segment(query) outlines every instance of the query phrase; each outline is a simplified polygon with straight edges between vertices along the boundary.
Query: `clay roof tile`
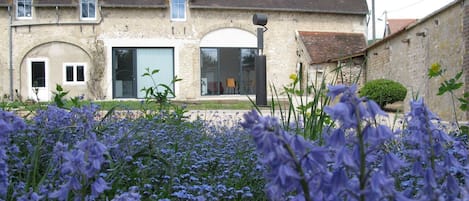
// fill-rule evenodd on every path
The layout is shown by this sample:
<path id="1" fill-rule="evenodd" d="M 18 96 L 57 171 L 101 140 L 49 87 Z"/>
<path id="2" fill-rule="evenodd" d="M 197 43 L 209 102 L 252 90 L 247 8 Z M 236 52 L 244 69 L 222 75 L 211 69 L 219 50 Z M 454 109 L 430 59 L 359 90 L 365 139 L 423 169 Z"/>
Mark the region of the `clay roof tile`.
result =
<path id="1" fill-rule="evenodd" d="M 366 48 L 366 44 L 365 35 L 360 33 L 351 33 L 329 32 L 310 32 L 300 31 L 299 33 L 300 37 L 306 48 L 311 58 L 311 64 L 325 63 L 333 60 L 362 52 Z"/>

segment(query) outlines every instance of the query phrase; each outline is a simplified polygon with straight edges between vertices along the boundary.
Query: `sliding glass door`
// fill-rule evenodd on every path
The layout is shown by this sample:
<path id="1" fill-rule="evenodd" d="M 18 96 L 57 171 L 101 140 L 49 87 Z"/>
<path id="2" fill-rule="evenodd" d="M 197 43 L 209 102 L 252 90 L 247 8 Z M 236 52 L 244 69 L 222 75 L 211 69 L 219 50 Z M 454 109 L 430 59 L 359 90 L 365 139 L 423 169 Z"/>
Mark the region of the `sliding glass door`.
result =
<path id="1" fill-rule="evenodd" d="M 201 48 L 201 95 L 213 95 L 236 94 L 255 94 L 255 67 L 254 60 L 256 53 L 256 49 L 242 48 Z"/>
<path id="2" fill-rule="evenodd" d="M 154 84 L 151 78 L 142 76 L 146 71 L 146 67 L 151 70 L 158 69 L 160 72 L 153 76 L 156 84 L 163 84 L 167 85 L 174 90 L 174 86 L 171 83 L 174 77 L 174 53 L 173 48 L 113 48 L 113 98 L 144 98 L 146 93 L 141 90 L 144 88 L 152 87 Z"/>

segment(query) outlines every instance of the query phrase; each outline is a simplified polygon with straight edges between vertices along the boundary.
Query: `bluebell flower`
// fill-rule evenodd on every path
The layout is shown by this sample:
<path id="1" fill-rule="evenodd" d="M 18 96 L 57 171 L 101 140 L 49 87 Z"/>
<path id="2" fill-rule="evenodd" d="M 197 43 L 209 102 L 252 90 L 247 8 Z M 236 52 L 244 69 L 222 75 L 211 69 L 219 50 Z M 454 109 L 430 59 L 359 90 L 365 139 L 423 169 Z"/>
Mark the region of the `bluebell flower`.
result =
<path id="1" fill-rule="evenodd" d="M 63 158 L 65 159 L 65 163 L 62 164 L 61 172 L 65 175 L 84 171 L 86 163 L 84 159 L 85 155 L 83 151 L 74 149 L 76 150 L 74 150 L 70 152 L 67 152 L 63 153 Z"/>
<path id="2" fill-rule="evenodd" d="M 87 157 L 87 161 L 85 169 L 85 172 L 88 178 L 90 178 L 96 175 L 99 170 L 101 169 L 101 165 L 105 162 L 104 154 L 107 149 L 105 145 L 96 140 L 96 135 L 93 133 L 91 133 L 89 138 L 86 140 L 79 142 L 77 146 L 83 153 L 86 153 Z"/>
<path id="3" fill-rule="evenodd" d="M 333 193 L 338 193 L 342 191 L 343 189 L 347 187 L 348 182 L 348 178 L 343 168 L 337 168 L 333 173 L 331 180 L 331 188 L 334 189 Z"/>
<path id="4" fill-rule="evenodd" d="M 328 85 L 328 91 L 327 96 L 331 97 L 331 99 L 335 99 L 338 96 L 342 94 L 346 91 L 349 90 L 349 87 L 345 85 L 340 85 L 341 84 L 337 85 Z"/>
<path id="5" fill-rule="evenodd" d="M 394 186 L 394 179 L 386 174 L 382 172 L 376 172 L 371 176 L 370 187 L 370 191 L 371 191 L 377 195 L 377 198 L 384 198 L 390 196 L 394 196 L 394 188 L 391 187 Z"/>
<path id="6" fill-rule="evenodd" d="M 53 192 L 51 192 L 48 196 L 51 198 L 55 198 L 61 201 L 63 201 L 68 200 L 69 192 L 70 192 L 70 188 L 68 187 L 68 183 L 64 184 L 59 188 L 60 189 Z"/>
<path id="7" fill-rule="evenodd" d="M 386 153 L 383 160 L 383 166 L 382 170 L 386 175 L 390 175 L 401 168 L 406 166 L 406 163 L 399 158 L 393 153 Z"/>
<path id="8" fill-rule="evenodd" d="M 92 196 L 96 198 L 106 190 L 110 189 L 110 188 L 107 183 L 103 178 L 99 177 L 100 178 L 96 179 L 91 186 L 92 193 L 91 194 Z"/>
<path id="9" fill-rule="evenodd" d="M 10 148 L 10 139 L 9 134 L 19 132 L 26 128 L 26 125 L 23 120 L 12 113 L 4 111 L 0 109 L 0 199 L 6 197 L 7 191 L 9 185 L 8 160 L 9 158 L 7 154 L 8 149 L 17 148 L 16 145 Z"/>
<path id="10" fill-rule="evenodd" d="M 326 139 L 327 146 L 335 148 L 339 148 L 343 147 L 346 143 L 346 139 L 344 130 L 340 129 L 334 129 L 331 133 L 331 135 L 327 138 Z"/>
<path id="11" fill-rule="evenodd" d="M 38 201 L 43 200 L 43 197 L 45 196 L 41 196 L 37 193 L 32 191 L 32 189 L 30 189 L 30 190 L 27 194 L 23 195 L 16 200 L 19 201 Z"/>
<path id="12" fill-rule="evenodd" d="M 328 114 L 331 118 L 339 121 L 345 129 L 354 128 L 358 125 L 357 118 L 356 119 L 354 115 L 355 113 L 354 108 L 349 104 L 341 102 L 340 102 L 335 105 L 331 107 L 332 106 L 327 106 L 324 108 L 324 112 Z"/>
<path id="13" fill-rule="evenodd" d="M 135 192 L 126 192 L 120 195 L 118 195 L 111 200 L 112 201 L 140 201 L 141 199 L 141 195 L 139 193 Z"/>

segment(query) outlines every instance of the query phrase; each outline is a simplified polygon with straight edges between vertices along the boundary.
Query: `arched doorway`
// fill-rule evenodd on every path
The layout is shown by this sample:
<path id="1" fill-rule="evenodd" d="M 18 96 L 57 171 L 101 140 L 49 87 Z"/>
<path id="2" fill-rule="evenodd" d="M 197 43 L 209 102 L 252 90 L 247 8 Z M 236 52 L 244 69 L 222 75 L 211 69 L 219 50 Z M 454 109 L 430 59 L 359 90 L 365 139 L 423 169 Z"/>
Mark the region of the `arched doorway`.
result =
<path id="1" fill-rule="evenodd" d="M 201 96 L 210 95 L 243 94 L 255 94 L 255 69 L 254 60 L 257 50 L 257 39 L 255 35 L 249 32 L 240 29 L 232 28 L 224 28 L 209 33 L 203 37 L 200 44 L 201 60 Z"/>
<path id="2" fill-rule="evenodd" d="M 69 97 L 84 95 L 89 98 L 90 96 L 88 89 L 89 73 L 92 62 L 90 56 L 84 49 L 77 45 L 70 43 L 58 41 L 51 41 L 34 47 L 26 53 L 20 67 L 20 82 L 21 94 L 26 95 L 26 98 L 38 101 L 49 101 L 52 96 L 52 92 L 57 84 L 62 86 L 65 91 L 69 91 L 68 95 Z"/>

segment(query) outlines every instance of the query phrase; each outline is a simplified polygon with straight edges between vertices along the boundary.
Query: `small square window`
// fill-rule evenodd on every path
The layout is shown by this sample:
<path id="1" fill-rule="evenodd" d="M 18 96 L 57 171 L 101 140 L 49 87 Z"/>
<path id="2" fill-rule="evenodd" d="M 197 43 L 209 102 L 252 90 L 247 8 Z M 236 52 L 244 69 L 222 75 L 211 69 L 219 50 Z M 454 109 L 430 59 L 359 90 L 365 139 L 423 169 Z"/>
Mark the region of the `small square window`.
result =
<path id="1" fill-rule="evenodd" d="M 88 20 L 92 20 L 96 19 L 96 1 L 98 0 L 80 0 L 80 7 L 81 19 Z"/>
<path id="2" fill-rule="evenodd" d="M 186 20 L 186 0 L 171 0 L 171 19 L 177 21 L 182 21 Z"/>
<path id="3" fill-rule="evenodd" d="M 64 64 L 64 84 L 84 84 L 86 80 L 85 72 L 86 70 L 86 66 L 83 64 L 77 63 L 79 64 L 70 63 L 66 63 L 68 64 Z"/>
<path id="4" fill-rule="evenodd" d="M 31 19 L 32 17 L 32 0 L 16 0 L 16 14 L 17 18 L 22 19 Z"/>

